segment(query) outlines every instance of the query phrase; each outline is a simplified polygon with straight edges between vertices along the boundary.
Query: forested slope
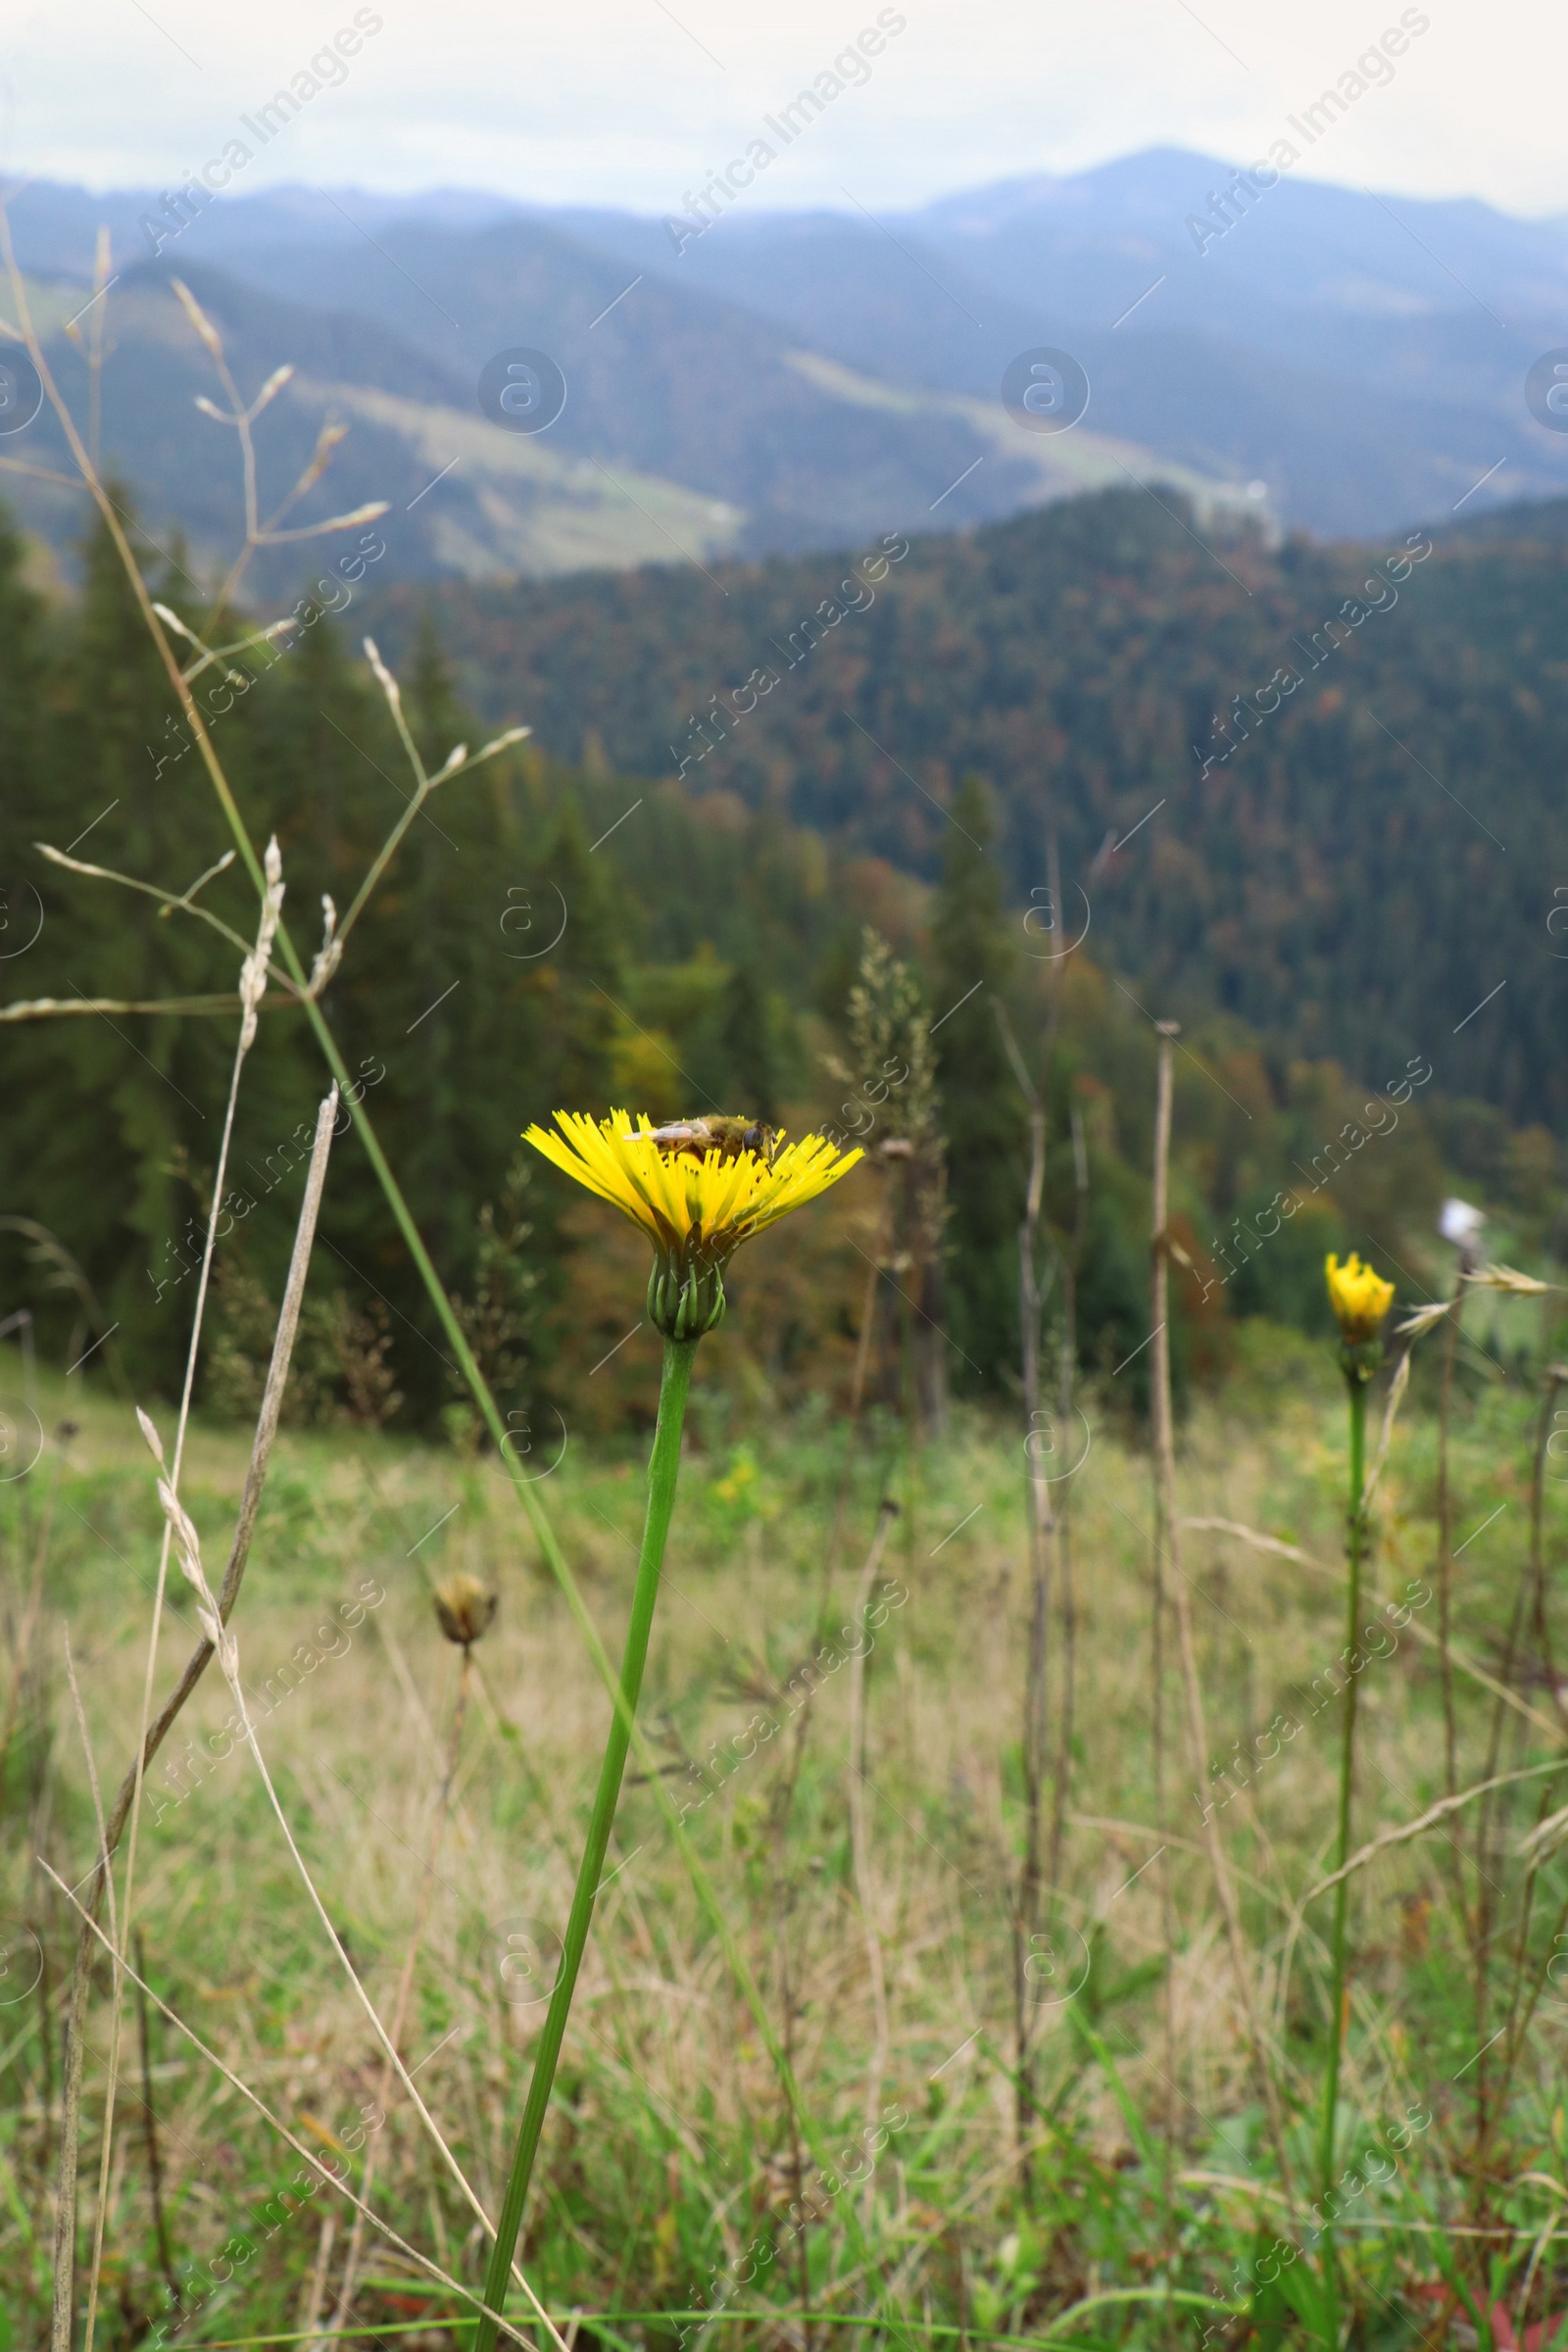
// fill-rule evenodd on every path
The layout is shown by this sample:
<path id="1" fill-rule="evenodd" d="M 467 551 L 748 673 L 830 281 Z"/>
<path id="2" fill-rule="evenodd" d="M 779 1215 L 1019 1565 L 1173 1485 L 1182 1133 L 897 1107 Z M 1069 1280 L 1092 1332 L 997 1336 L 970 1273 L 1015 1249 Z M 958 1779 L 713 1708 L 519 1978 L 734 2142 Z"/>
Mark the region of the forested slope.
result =
<path id="1" fill-rule="evenodd" d="M 683 566 L 443 595 L 441 628 L 467 694 L 489 716 L 524 716 L 557 755 L 727 790 L 928 876 L 937 872 L 956 783 L 978 771 L 998 795 L 1005 890 L 1020 906 L 1046 885 L 1047 835 L 1056 827 L 1073 929 L 1089 895 L 1096 947 L 1191 1013 L 1221 1006 L 1298 1051 L 1363 1066 L 1430 1052 L 1446 1088 L 1496 1102 L 1517 1121 L 1568 1121 L 1568 1068 L 1559 1047 L 1568 984 L 1547 920 L 1568 878 L 1568 559 L 1558 503 L 1510 514 L 1507 533 L 1407 534 L 1369 547 L 1200 543 L 1189 515 L 1131 491 L 1085 500 L 955 538 L 870 540 L 836 560 L 816 557 L 703 571 Z M 411 630 L 419 600 L 398 589 L 384 617 L 393 638 Z"/>

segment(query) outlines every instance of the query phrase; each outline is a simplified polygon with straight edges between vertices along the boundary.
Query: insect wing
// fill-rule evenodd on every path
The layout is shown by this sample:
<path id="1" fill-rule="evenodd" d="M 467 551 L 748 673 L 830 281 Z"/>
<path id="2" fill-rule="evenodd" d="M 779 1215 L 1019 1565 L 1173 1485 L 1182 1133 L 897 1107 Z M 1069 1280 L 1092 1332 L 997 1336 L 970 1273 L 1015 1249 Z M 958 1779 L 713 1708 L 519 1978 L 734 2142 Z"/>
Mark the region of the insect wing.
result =
<path id="1" fill-rule="evenodd" d="M 672 1122 L 652 1131 L 651 1139 L 662 1151 L 676 1153 L 695 1148 L 700 1153 L 710 1147 L 712 1139 L 707 1122 L 702 1120 Z"/>

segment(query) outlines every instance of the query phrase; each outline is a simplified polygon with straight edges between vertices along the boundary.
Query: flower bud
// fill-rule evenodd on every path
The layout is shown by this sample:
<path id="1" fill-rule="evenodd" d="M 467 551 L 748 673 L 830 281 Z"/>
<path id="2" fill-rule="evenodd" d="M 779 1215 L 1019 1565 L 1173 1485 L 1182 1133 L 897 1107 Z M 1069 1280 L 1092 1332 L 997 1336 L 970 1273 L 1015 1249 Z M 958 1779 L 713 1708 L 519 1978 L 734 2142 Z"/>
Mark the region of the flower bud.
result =
<path id="1" fill-rule="evenodd" d="M 466 1649 L 484 1635 L 493 1621 L 499 1604 L 499 1595 L 489 1592 L 471 1575 L 459 1571 L 434 1590 L 433 1602 L 442 1632 L 449 1641 Z"/>

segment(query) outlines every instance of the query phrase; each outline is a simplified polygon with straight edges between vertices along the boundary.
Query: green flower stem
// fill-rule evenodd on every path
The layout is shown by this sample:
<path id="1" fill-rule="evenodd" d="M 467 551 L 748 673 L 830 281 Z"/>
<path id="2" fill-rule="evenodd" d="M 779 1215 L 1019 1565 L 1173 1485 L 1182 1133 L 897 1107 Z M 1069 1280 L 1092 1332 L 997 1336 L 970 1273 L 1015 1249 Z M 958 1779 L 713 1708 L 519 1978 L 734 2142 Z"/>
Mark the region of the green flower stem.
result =
<path id="1" fill-rule="evenodd" d="M 1366 1377 L 1359 1363 L 1346 1365 L 1349 1419 L 1348 1533 L 1348 1666 L 1353 1662 L 1360 1610 L 1360 1588 L 1365 1531 L 1363 1503 L 1366 1399 Z M 1331 2010 L 1329 2049 L 1325 2070 L 1320 2149 L 1320 2171 L 1325 2197 L 1333 2185 L 1336 2116 L 1344 2035 L 1343 2026 L 1349 1881 L 1342 1876 L 1336 1888 L 1331 1949 Z M 1338 1821 L 1334 1869 L 1342 1871 L 1348 1857 L 1357 1688 L 1355 1673 L 1349 1671 L 1343 1700 Z M 1332 2234 L 1325 2229 L 1325 2274 L 1332 2305 L 1338 2302 Z"/>
<path id="2" fill-rule="evenodd" d="M 531 2080 L 486 2277 L 485 2305 L 474 2339 L 473 2352 L 495 2352 L 498 2314 L 504 2310 L 514 2254 L 614 1818 L 630 1739 L 629 1719 L 637 1706 L 659 1590 L 662 1561 L 675 1496 L 684 1415 L 697 1341 L 666 1339 L 656 1431 L 649 1468 L 647 1512 L 619 1682 L 626 1712 L 617 1707 L 612 1721 L 564 1940 L 562 1963 L 535 2056 Z"/>

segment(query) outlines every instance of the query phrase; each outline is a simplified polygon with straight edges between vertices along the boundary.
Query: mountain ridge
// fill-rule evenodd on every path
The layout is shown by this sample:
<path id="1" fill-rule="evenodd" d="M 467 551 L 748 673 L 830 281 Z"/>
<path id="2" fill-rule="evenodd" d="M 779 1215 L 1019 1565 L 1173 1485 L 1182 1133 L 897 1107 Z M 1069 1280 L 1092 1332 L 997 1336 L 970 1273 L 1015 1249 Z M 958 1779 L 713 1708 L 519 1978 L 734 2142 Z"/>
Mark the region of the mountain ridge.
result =
<path id="1" fill-rule="evenodd" d="M 1561 222 L 1516 220 L 1475 200 L 1390 199 L 1292 173 L 1209 213 L 1230 170 L 1209 157 L 1158 147 L 1074 174 L 1027 174 L 892 215 L 734 208 L 699 237 L 672 238 L 658 218 L 448 189 L 414 198 L 286 187 L 217 198 L 151 256 L 146 192 L 29 186 L 11 207 L 24 264 L 61 288 L 84 282 L 99 217 L 129 249 L 112 306 L 149 270 L 206 275 L 240 339 L 275 327 L 270 366 L 299 357 L 324 312 L 335 318 L 339 364 L 308 370 L 358 415 L 361 449 L 338 462 L 409 516 L 390 561 L 410 576 L 538 576 L 578 563 L 824 549 L 875 523 L 966 530 L 1118 477 L 1168 483 L 1208 511 L 1251 505 L 1272 524 L 1350 537 L 1568 491 L 1568 442 L 1526 406 L 1526 371 L 1555 346 L 1568 297 L 1568 231 Z M 479 368 L 500 350 L 542 347 L 566 375 L 567 406 L 528 459 L 499 429 L 474 437 Z M 202 546 L 215 491 L 188 503 L 169 418 L 122 407 L 118 457 L 156 532 L 182 529 Z M 1041 349 L 1065 348 L 1089 378 L 1088 408 L 1071 435 L 1023 431 L 999 395 L 1004 368 Z M 24 522 L 64 552 L 57 503 L 16 490 Z M 445 430 L 437 526 L 413 506 L 438 468 L 415 477 Z M 147 400 L 186 396 L 142 356 Z M 885 388 L 880 402 L 847 394 L 839 369 Z"/>

